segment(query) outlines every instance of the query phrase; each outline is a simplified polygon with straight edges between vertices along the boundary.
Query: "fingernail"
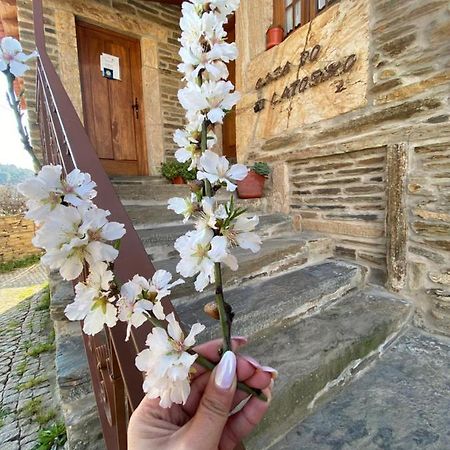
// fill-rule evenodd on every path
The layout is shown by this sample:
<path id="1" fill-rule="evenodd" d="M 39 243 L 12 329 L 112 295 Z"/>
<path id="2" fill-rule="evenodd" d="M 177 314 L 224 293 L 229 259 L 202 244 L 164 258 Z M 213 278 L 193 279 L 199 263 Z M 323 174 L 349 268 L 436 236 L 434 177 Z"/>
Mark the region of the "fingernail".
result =
<path id="1" fill-rule="evenodd" d="M 243 355 L 242 356 L 243 360 L 244 359 L 251 364 L 254 368 L 259 369 L 261 369 L 261 365 L 253 358 L 251 356 Z"/>
<path id="2" fill-rule="evenodd" d="M 246 343 L 248 342 L 248 338 L 247 337 L 239 336 L 234 336 L 233 335 L 232 340 L 237 342 L 238 343 Z"/>
<path id="3" fill-rule="evenodd" d="M 225 352 L 216 368 L 215 377 L 215 382 L 218 387 L 222 389 L 227 390 L 232 386 L 234 379 L 236 375 L 236 357 L 234 353 L 230 351 Z"/>
<path id="4" fill-rule="evenodd" d="M 260 370 L 262 370 L 264 372 L 270 373 L 275 380 L 278 376 L 278 371 L 275 369 L 269 366 L 262 366 Z"/>

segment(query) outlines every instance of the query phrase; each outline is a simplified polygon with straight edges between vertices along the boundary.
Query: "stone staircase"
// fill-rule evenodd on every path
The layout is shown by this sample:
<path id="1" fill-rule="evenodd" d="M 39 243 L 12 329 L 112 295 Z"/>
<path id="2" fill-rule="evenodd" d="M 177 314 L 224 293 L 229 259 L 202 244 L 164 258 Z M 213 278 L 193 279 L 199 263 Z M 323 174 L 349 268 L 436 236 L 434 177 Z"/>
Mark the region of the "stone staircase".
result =
<path id="1" fill-rule="evenodd" d="M 334 244 L 330 238 L 316 234 L 297 232 L 288 216 L 269 213 L 270 202 L 263 200 L 238 202 L 259 213 L 261 218 L 259 231 L 264 241 L 262 251 L 258 254 L 236 250 L 241 265 L 238 274 L 225 270 L 226 297 L 236 314 L 233 329 L 233 334 L 249 336 L 249 343 L 244 352 L 278 369 L 280 374 L 276 384 L 271 407 L 266 417 L 246 444 L 246 449 L 320 449 L 391 448 L 372 446 L 366 440 L 361 447 L 352 445 L 352 436 L 328 445 L 326 437 L 313 433 L 321 428 L 314 416 L 327 407 L 329 398 L 337 398 L 342 389 L 352 389 L 353 383 L 347 384 L 374 365 L 397 338 L 408 330 L 413 310 L 411 305 L 380 287 L 367 284 L 365 268 L 354 263 L 334 258 Z M 132 178 L 113 178 L 114 186 L 127 209 L 156 268 L 162 268 L 174 272 L 178 259 L 173 247 L 174 240 L 191 228 L 192 224 L 181 224 L 180 217 L 167 210 L 167 199 L 173 196 L 186 196 L 187 187 L 171 185 L 158 177 Z M 189 324 L 199 321 L 207 325 L 203 340 L 219 335 L 218 324 L 203 313 L 203 305 L 213 300 L 213 293 L 210 289 L 201 294 L 194 291 L 193 282 L 189 280 L 173 292 L 172 300 L 182 319 Z M 303 422 L 312 420 L 309 441 L 304 440 L 305 433 L 298 431 Z M 336 426 L 344 427 L 349 424 L 344 417 L 340 423 L 335 417 Z"/>

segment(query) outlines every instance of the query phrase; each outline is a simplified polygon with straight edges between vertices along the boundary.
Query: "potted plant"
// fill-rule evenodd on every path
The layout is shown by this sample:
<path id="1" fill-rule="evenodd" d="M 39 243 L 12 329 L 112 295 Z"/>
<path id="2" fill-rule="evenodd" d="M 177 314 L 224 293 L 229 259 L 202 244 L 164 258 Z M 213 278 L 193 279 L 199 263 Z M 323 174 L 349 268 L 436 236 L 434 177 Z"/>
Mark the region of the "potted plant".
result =
<path id="1" fill-rule="evenodd" d="M 273 25 L 267 30 L 266 35 L 266 50 L 268 50 L 282 42 L 284 38 L 284 28 L 278 25 Z"/>
<path id="2" fill-rule="evenodd" d="M 241 181 L 237 182 L 237 189 L 239 198 L 244 199 L 256 198 L 260 198 L 263 196 L 265 181 L 270 173 L 270 169 L 267 163 L 261 162 L 257 162 L 251 167 L 249 172 L 246 178 Z"/>
<path id="3" fill-rule="evenodd" d="M 190 165 L 189 162 L 181 163 L 174 159 L 172 159 L 163 163 L 161 167 L 161 172 L 163 176 L 172 182 L 172 184 L 186 184 L 186 182 L 196 179 L 196 170 L 190 171 L 189 168 Z"/>

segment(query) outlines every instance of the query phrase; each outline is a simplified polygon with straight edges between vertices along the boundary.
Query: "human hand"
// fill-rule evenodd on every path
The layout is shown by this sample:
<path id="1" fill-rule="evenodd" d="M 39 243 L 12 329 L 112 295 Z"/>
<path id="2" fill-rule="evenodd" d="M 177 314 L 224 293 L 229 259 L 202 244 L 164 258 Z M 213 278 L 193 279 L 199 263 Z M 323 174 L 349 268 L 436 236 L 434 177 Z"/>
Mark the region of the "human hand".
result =
<path id="1" fill-rule="evenodd" d="M 160 408 L 158 399 L 144 398 L 131 417 L 128 432 L 128 450 L 233 450 L 254 428 L 261 420 L 268 409 L 271 396 L 272 380 L 277 371 L 268 367 L 262 367 L 251 358 L 235 355 L 231 352 L 226 352 L 216 368 L 211 372 L 197 365 L 191 384 L 191 392 L 186 405 L 174 405 L 169 409 Z M 230 412 L 249 395 L 236 389 L 237 380 L 244 382 L 250 387 L 262 390 L 269 400 L 265 402 L 253 397 L 236 413 L 230 416 Z M 219 362 L 220 339 L 196 347 L 195 351 L 214 362 Z M 233 338 L 233 350 L 235 351 L 247 341 L 243 338 Z"/>

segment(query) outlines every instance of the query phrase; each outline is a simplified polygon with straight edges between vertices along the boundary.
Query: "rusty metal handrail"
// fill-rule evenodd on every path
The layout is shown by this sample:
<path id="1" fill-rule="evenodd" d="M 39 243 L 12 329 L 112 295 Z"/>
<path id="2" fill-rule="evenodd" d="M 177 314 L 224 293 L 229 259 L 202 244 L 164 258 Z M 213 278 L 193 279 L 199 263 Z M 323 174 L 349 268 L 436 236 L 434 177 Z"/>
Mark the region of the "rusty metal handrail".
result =
<path id="1" fill-rule="evenodd" d="M 73 105 L 46 51 L 42 0 L 34 0 L 33 5 L 35 36 L 39 56 L 37 64 L 37 108 L 44 158 L 47 163 L 61 164 L 67 173 L 76 167 L 84 172 L 89 172 L 96 183 L 98 195 L 95 200 L 98 206 L 111 212 L 111 219 L 125 225 L 126 233 L 121 243 L 120 254 L 114 265 L 114 272 L 118 279 L 124 281 L 129 280 L 135 273 L 150 278 L 155 270 L 136 231 L 104 170 Z M 135 355 L 144 348 L 145 339 L 150 330 L 150 326 L 146 324 L 133 332 L 129 342 L 125 342 L 126 325 L 120 322 L 112 329 L 107 329 L 103 338 L 83 335 L 90 368 L 91 376 L 104 435 L 108 450 L 126 450 L 126 429 L 129 412 L 135 409 L 143 398 L 142 386 L 143 376 L 134 365 Z M 173 309 L 170 300 L 166 300 L 164 307 L 169 311 Z"/>

